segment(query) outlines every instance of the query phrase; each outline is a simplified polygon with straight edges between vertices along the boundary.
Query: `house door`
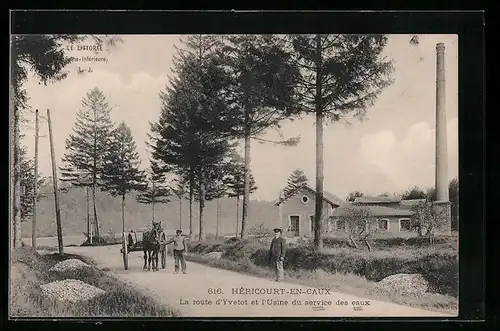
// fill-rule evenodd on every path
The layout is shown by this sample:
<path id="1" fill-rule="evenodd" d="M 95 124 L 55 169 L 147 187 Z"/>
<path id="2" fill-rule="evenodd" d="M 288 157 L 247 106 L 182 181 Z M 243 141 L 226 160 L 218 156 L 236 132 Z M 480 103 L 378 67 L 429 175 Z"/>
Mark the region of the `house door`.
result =
<path id="1" fill-rule="evenodd" d="M 299 232 L 300 221 L 300 217 L 298 216 L 290 216 L 290 232 L 295 236 L 299 236 L 300 230 Z"/>

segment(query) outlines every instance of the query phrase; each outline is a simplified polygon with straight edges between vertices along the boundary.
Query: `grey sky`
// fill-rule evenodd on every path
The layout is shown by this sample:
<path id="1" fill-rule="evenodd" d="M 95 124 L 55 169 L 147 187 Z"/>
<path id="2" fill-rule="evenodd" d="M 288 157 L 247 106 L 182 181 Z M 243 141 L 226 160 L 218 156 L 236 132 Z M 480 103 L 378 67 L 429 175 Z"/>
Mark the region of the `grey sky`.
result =
<path id="1" fill-rule="evenodd" d="M 435 45 L 439 42 L 445 43 L 447 129 L 448 134 L 449 178 L 455 177 L 458 173 L 458 37 L 454 35 L 421 35 L 418 48 L 408 45 L 409 35 L 391 35 L 386 51 L 388 57 L 393 58 L 395 65 L 395 83 L 384 91 L 373 107 L 368 110 L 368 119 L 351 127 L 338 123 L 326 125 L 324 135 L 325 189 L 344 199 L 349 191 L 358 190 L 371 194 L 404 190 L 410 186 L 431 187 L 434 183 L 435 58 Z M 71 74 L 64 81 L 46 86 L 41 85 L 34 79 L 30 79 L 25 86 L 30 97 L 29 103 L 33 111 L 37 107 L 44 116 L 46 109 L 50 108 L 53 121 L 56 158 L 58 162 L 65 151 L 65 140 L 72 129 L 81 100 L 87 91 L 96 86 L 103 90 L 113 108 L 111 117 L 118 122 L 125 121 L 131 128 L 137 143 L 143 167 L 148 167 L 148 154 L 145 143 L 149 129 L 148 122 L 157 120 L 160 112 L 159 92 L 165 88 L 175 52 L 174 45 L 180 46 L 179 36 L 167 35 L 149 36 L 124 36 L 124 42 L 115 49 L 96 54 L 73 51 L 77 57 L 85 55 L 107 58 L 107 62 L 88 62 L 72 63 L 68 68 Z M 291 172 L 296 168 L 303 169 L 314 188 L 315 168 L 315 136 L 314 119 L 309 117 L 299 121 L 283 123 L 282 133 L 286 136 L 301 135 L 301 143 L 296 147 L 283 147 L 252 142 L 252 170 L 259 188 L 252 199 L 274 200 Z M 49 138 L 40 138 L 39 170 L 45 175 L 51 174 Z M 23 142 L 28 148 L 29 155 L 33 155 L 34 145 L 33 131 L 31 123 L 22 129 L 26 136 Z M 93 73 L 77 74 L 78 65 L 83 69 L 92 67 Z M 41 121 L 41 135 L 48 135 L 47 123 Z M 276 137 L 276 133 L 269 132 L 267 138 Z"/>

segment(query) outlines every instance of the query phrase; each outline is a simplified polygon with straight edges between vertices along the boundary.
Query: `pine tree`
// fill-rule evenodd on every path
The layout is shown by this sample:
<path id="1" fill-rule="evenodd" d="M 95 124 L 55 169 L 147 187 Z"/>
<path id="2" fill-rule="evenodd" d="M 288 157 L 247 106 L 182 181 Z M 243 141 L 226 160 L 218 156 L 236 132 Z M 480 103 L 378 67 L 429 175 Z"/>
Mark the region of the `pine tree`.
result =
<path id="1" fill-rule="evenodd" d="M 245 188 L 245 183 L 244 179 L 245 171 L 245 166 L 244 162 L 238 154 L 234 154 L 232 162 L 232 168 L 230 172 L 227 180 L 228 192 L 228 197 L 234 197 L 236 200 L 236 233 L 235 235 L 238 239 L 239 223 L 240 219 L 239 214 L 240 197 L 244 196 Z M 249 175 L 249 190 L 250 194 L 255 192 L 258 189 L 256 185 L 255 180 L 251 172 Z"/>
<path id="2" fill-rule="evenodd" d="M 159 170 L 165 173 L 170 172 L 187 182 L 189 198 L 189 237 L 193 238 L 193 213 L 195 174 L 197 163 L 196 156 L 198 152 L 197 147 L 198 141 L 194 127 L 187 125 L 190 121 L 188 114 L 190 113 L 189 104 L 191 100 L 189 97 L 185 97 L 174 87 L 161 94 L 162 102 L 162 108 L 159 120 L 155 123 L 151 123 L 150 143 L 149 144 L 152 149 L 152 159 L 156 163 Z"/>
<path id="3" fill-rule="evenodd" d="M 368 108 L 373 105 L 380 93 L 393 82 L 390 76 L 393 68 L 392 63 L 383 56 L 383 52 L 387 43 L 387 37 L 383 35 L 318 35 L 290 35 L 285 38 L 290 42 L 290 48 L 294 55 L 294 64 L 301 72 L 298 88 L 301 112 L 314 114 L 316 118 L 316 194 L 314 244 L 316 251 L 321 251 L 323 246 L 322 236 L 323 194 L 324 165 L 323 160 L 323 122 L 325 117 L 333 122 L 342 121 L 349 122 L 350 117 L 362 118 Z"/>
<path id="4" fill-rule="evenodd" d="M 125 233 L 125 199 L 127 194 L 134 190 L 141 191 L 145 189 L 145 173 L 139 169 L 140 163 L 139 155 L 136 150 L 136 145 L 129 127 L 123 121 L 117 128 L 112 131 L 110 147 L 105 154 L 102 178 L 103 189 L 107 191 L 113 196 L 120 196 L 122 199 L 122 229 Z"/>
<path id="5" fill-rule="evenodd" d="M 251 150 L 251 140 L 253 139 L 263 142 L 268 142 L 258 136 L 270 128 L 278 128 L 280 121 L 289 116 L 294 109 L 295 101 L 295 85 L 299 76 L 298 68 L 290 64 L 289 55 L 278 43 L 276 37 L 269 35 L 233 35 L 225 38 L 221 53 L 223 54 L 224 62 L 232 78 L 228 90 L 228 102 L 234 106 L 237 117 L 236 123 L 233 127 L 234 131 L 234 136 L 244 140 L 244 156 L 245 164 L 242 225 L 241 232 L 241 237 L 246 238 L 248 230 L 247 223 L 249 210 Z M 273 142 L 289 146 L 294 146 L 299 142 L 297 137 L 286 140 Z"/>
<path id="6" fill-rule="evenodd" d="M 102 184 L 101 181 L 104 169 L 104 158 L 110 146 L 110 138 L 113 125 L 110 116 L 111 109 L 103 92 L 96 87 L 87 92 L 81 103 L 82 107 L 77 114 L 77 118 L 73 129 L 73 133 L 66 139 L 66 152 L 63 157 L 64 166 L 60 168 L 62 177 L 76 185 L 83 186 L 91 185 L 92 195 L 93 214 L 96 227 L 96 232 L 98 239 L 100 236 L 99 223 L 97 214 L 96 203 L 96 190 Z"/>
<path id="7" fill-rule="evenodd" d="M 10 90 L 10 122 L 13 139 L 11 146 L 10 154 L 13 161 L 11 165 L 12 181 L 10 195 L 12 199 L 12 228 L 13 248 L 21 247 L 21 179 L 20 151 L 21 147 L 20 138 L 20 124 L 22 120 L 22 110 L 29 108 L 27 104 L 28 95 L 23 86 L 31 73 L 38 79 L 40 84 L 62 81 L 69 73 L 63 69 L 71 62 L 71 58 L 64 51 L 65 44 L 71 44 L 80 43 L 90 39 L 99 44 L 104 44 L 115 47 L 122 39 L 116 36 L 108 37 L 109 36 L 98 37 L 93 35 L 81 36 L 68 34 L 44 35 L 12 35 L 10 51 L 11 58 L 10 71 L 11 75 Z"/>
<path id="8" fill-rule="evenodd" d="M 175 63 L 176 77 L 171 80 L 171 87 L 162 96 L 163 105 L 160 120 L 151 126 L 152 150 L 153 161 L 161 163 L 163 170 L 167 172 L 170 167 L 175 175 L 185 178 L 189 181 L 190 209 L 190 234 L 192 238 L 192 207 L 196 190 L 200 211 L 199 215 L 200 229 L 199 240 L 205 240 L 204 215 L 205 199 L 209 174 L 207 172 L 215 165 L 219 164 L 224 157 L 231 150 L 232 146 L 228 139 L 230 135 L 226 130 L 232 126 L 232 115 L 223 97 L 226 77 L 224 70 L 220 65 L 218 59 L 214 54 L 215 46 L 219 40 L 217 36 L 189 36 L 184 42 L 186 47 L 179 51 Z"/>
<path id="9" fill-rule="evenodd" d="M 143 191 L 138 194 L 136 198 L 139 203 L 147 204 L 151 204 L 152 208 L 152 222 L 155 222 L 155 205 L 159 203 L 166 203 L 170 202 L 169 196 L 171 195 L 170 189 L 164 185 L 165 179 L 162 175 L 155 174 L 154 170 L 150 170 L 148 176 L 147 180 L 148 182 L 146 186 Z"/>
<path id="10" fill-rule="evenodd" d="M 300 187 L 307 185 L 308 179 L 303 170 L 299 169 L 295 169 L 289 176 L 288 179 L 287 184 L 284 190 L 284 197 L 288 196 L 291 192 Z"/>
<path id="11" fill-rule="evenodd" d="M 21 182 L 20 180 L 21 188 L 21 208 L 20 213 L 21 221 L 26 222 L 33 214 L 34 200 L 35 196 L 34 187 L 35 176 L 34 169 L 35 168 L 33 160 L 28 158 L 27 157 L 25 148 L 21 146 L 20 155 L 20 172 Z M 38 180 L 38 188 L 44 185 L 47 179 L 39 175 Z M 38 202 L 41 198 L 37 191 L 36 195 Z"/>

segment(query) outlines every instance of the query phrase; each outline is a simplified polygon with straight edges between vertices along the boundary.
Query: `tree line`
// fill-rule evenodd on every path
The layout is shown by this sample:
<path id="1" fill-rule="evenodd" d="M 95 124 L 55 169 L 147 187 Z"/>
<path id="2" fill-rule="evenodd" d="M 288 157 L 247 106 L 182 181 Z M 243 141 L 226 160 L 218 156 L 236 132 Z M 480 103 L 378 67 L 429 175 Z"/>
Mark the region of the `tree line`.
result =
<path id="1" fill-rule="evenodd" d="M 236 143 L 242 143 L 244 148 L 243 199 L 241 238 L 247 237 L 248 200 L 250 192 L 251 140 L 294 146 L 299 142 L 297 136 L 277 141 L 263 141 L 260 135 L 268 130 L 278 128 L 284 120 L 297 118 L 309 114 L 314 114 L 316 118 L 317 156 L 316 201 L 322 202 L 323 190 L 323 121 L 350 121 L 354 118 L 361 118 L 368 107 L 374 103 L 379 93 L 391 83 L 392 62 L 381 55 L 387 43 L 387 35 L 294 35 L 283 36 L 267 35 L 238 35 L 220 36 L 198 35 L 186 38 L 183 49 L 178 52 L 175 63 L 175 75 L 163 97 L 163 107 L 160 120 L 152 125 L 152 157 L 160 172 L 173 172 L 187 181 L 192 202 L 195 194 L 200 202 L 200 238 L 204 238 L 202 217 L 203 201 L 208 196 L 209 186 L 219 182 L 222 178 L 211 178 L 218 172 L 213 170 L 225 168 Z M 315 246 L 319 251 L 322 247 L 321 228 L 322 203 L 317 203 L 316 208 Z"/>
<path id="2" fill-rule="evenodd" d="M 279 128 L 281 121 L 311 114 L 316 117 L 316 200 L 314 244 L 318 251 L 322 248 L 323 147 L 323 127 L 325 121 L 350 123 L 354 119 L 361 119 L 381 92 L 392 83 L 393 62 L 382 55 L 388 41 L 386 35 L 316 35 L 202 35 L 190 36 L 183 40 L 184 47 L 178 49 L 170 84 L 162 94 L 162 110 L 159 120 L 151 125 L 150 141 L 151 153 L 151 173 L 158 177 L 173 175 L 186 187 L 191 209 L 195 198 L 200 203 L 200 240 L 204 239 L 203 216 L 204 201 L 219 197 L 229 182 L 237 177 L 235 167 L 242 171 L 243 192 L 234 193 L 238 203 L 241 196 L 243 204 L 240 235 L 244 239 L 248 233 L 249 198 L 251 191 L 251 140 L 293 146 L 298 143 L 298 136 L 271 142 L 263 140 L 260 136 L 269 129 Z M 89 188 L 93 197 L 96 188 L 100 187 L 122 198 L 132 189 L 139 187 L 144 188 L 144 173 L 139 170 L 129 128 L 123 123 L 112 129 L 105 113 L 94 111 L 102 122 L 102 126 L 95 125 L 91 136 L 87 127 L 75 125 L 75 136 L 68 138 L 64 172 L 68 180 Z M 44 82 L 51 80 L 62 80 L 68 74 L 63 70 L 70 61 L 62 49 L 62 42 L 78 43 L 81 37 L 52 35 L 45 37 L 15 37 L 11 49 L 14 61 L 11 106 L 14 116 L 14 146 L 19 146 L 18 113 L 27 98 L 22 86 L 27 77 L 22 61 Z M 19 165 L 16 148 L 14 148 L 14 183 L 13 187 L 14 233 L 18 232 Z M 236 146 L 241 140 L 244 148 L 243 162 L 239 163 L 233 158 Z M 77 135 L 85 136 L 95 142 L 84 152 Z M 109 146 L 114 146 L 112 152 L 96 142 L 110 132 Z M 94 91 L 95 100 L 104 105 L 105 100 Z M 96 122 L 99 118 L 86 118 L 92 111 L 79 119 Z M 94 202 L 94 219 L 98 220 Z M 15 237 L 15 243 L 20 243 L 20 238 Z"/>
<path id="3" fill-rule="evenodd" d="M 203 232 L 203 201 L 215 199 L 227 195 L 239 198 L 241 194 L 242 181 L 241 172 L 242 164 L 236 154 L 231 154 L 232 158 L 225 160 L 217 159 L 219 146 L 224 147 L 222 142 L 217 143 L 207 138 L 204 142 L 208 146 L 206 154 L 204 150 L 198 150 L 193 155 L 191 149 L 184 150 L 182 146 L 173 156 L 178 162 L 192 157 L 199 160 L 198 168 L 204 165 L 207 177 L 206 182 L 194 181 L 192 192 L 180 172 L 183 168 L 178 168 L 177 177 L 167 178 L 171 171 L 166 171 L 153 161 L 147 170 L 142 170 L 139 156 L 131 130 L 124 121 L 117 125 L 113 124 L 110 116 L 111 110 L 104 94 L 99 88 L 93 88 L 83 97 L 73 130 L 66 140 L 66 151 L 62 159 L 63 165 L 60 169 L 62 181 L 70 182 L 74 186 L 85 188 L 90 199 L 86 201 L 88 211 L 92 205 L 92 218 L 95 226 L 97 241 L 101 237 L 100 232 L 99 219 L 96 206 L 96 190 L 101 190 L 121 199 L 122 205 L 122 227 L 125 231 L 125 197 L 133 191 L 138 191 L 137 199 L 139 203 L 152 204 L 152 221 L 155 222 L 155 205 L 170 202 L 170 196 L 177 195 L 181 202 L 187 191 L 193 197 L 200 203 L 200 227 Z M 87 235 L 91 236 L 89 212 L 87 219 Z M 190 220 L 190 230 L 192 235 L 192 220 Z M 177 139 L 184 139 L 181 135 Z"/>

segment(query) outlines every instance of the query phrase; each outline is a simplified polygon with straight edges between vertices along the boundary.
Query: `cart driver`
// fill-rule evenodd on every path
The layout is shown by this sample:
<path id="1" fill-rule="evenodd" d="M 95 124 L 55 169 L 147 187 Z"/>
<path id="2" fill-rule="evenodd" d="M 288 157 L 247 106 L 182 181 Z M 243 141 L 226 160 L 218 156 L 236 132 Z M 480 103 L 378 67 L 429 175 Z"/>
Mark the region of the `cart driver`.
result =
<path id="1" fill-rule="evenodd" d="M 128 247 L 129 251 L 135 246 L 136 242 L 136 234 L 134 230 L 133 229 L 129 229 L 128 240 Z"/>

